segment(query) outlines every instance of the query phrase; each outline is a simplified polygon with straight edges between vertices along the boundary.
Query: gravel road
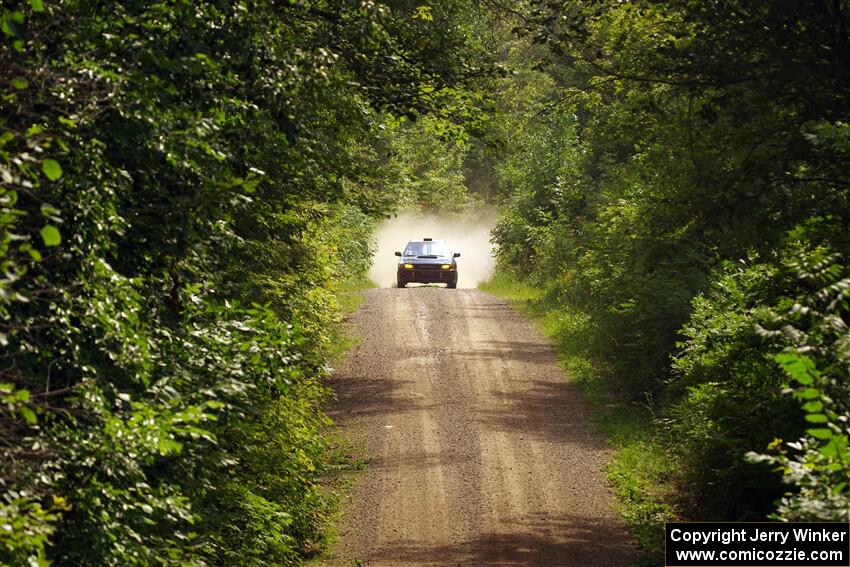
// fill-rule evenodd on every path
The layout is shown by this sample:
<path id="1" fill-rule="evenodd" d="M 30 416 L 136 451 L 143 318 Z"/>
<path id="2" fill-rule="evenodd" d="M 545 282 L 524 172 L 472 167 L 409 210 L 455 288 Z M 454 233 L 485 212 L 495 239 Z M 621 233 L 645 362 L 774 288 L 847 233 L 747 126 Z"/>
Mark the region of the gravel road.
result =
<path id="1" fill-rule="evenodd" d="M 589 431 L 588 412 L 576 387 L 567 381 L 545 339 L 502 301 L 481 291 L 423 287 L 407 289 L 376 289 L 366 292 L 366 300 L 353 319 L 362 341 L 335 372 L 331 385 L 339 396 L 330 413 L 340 427 L 352 434 L 371 462 L 357 481 L 339 527 L 341 539 L 326 564 L 377 566 L 444 565 L 551 566 L 627 566 L 633 551 L 600 470 L 607 457 L 605 448 Z"/>

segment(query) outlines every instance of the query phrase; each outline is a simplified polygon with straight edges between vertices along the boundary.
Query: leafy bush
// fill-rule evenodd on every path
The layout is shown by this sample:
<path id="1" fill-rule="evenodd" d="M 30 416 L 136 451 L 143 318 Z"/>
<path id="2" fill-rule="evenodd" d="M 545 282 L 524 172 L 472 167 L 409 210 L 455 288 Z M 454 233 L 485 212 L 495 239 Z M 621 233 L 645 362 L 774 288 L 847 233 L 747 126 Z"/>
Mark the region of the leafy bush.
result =
<path id="1" fill-rule="evenodd" d="M 318 483 L 328 454 L 323 440 L 324 354 L 337 311 L 333 295 L 341 281 L 366 269 L 372 224 L 402 200 L 380 148 L 395 135 L 382 123 L 433 113 L 458 128 L 476 116 L 478 100 L 467 87 L 497 70 L 452 19 L 464 15 L 463 4 L 439 1 L 425 19 L 406 7 L 394 11 L 381 4 L 179 1 L 159 2 L 32 1 L 5 3 L 0 10 L 0 233 L 0 344 L 3 348 L 0 375 L 2 460 L 0 464 L 0 564 L 43 563 L 118 565 L 185 564 L 297 564 L 317 547 L 329 504 Z"/>
<path id="2" fill-rule="evenodd" d="M 751 258 L 746 262 L 726 263 L 714 278 L 710 291 L 693 299 L 693 314 L 682 330 L 683 340 L 673 363 L 674 378 L 668 383 L 666 394 L 671 401 L 666 420 L 670 442 L 676 458 L 683 466 L 679 469 L 683 498 L 687 507 L 702 518 L 731 519 L 758 519 L 768 515 L 782 490 L 779 478 L 768 467 L 747 462 L 743 456 L 753 448 L 765 446 L 777 437 L 795 436 L 803 429 L 798 407 L 782 393 L 783 377 L 773 362 L 772 350 L 756 332 L 756 326 L 765 320 L 767 307 L 790 288 L 793 282 L 775 262 Z"/>
<path id="3" fill-rule="evenodd" d="M 826 486 L 831 483 L 839 502 L 848 465 L 815 458 L 821 446 L 839 456 L 843 429 L 825 427 L 840 441 L 801 441 L 796 449 L 755 463 L 744 460 L 745 453 L 805 434 L 804 416 L 792 397 L 781 395 L 787 377 L 773 359 L 783 349 L 825 348 L 836 341 L 844 316 L 823 317 L 835 325 L 836 337 L 819 330 L 804 346 L 757 333 L 756 326 L 769 327 L 773 312 L 785 315 L 795 302 L 807 307 L 814 293 L 785 266 L 801 249 L 808 258 L 819 245 L 847 256 L 848 194 L 847 158 L 850 153 L 847 97 L 850 75 L 832 72 L 844 64 L 837 54 L 850 43 L 847 6 L 805 3 L 603 2 L 584 5 L 542 0 L 518 17 L 507 58 L 518 71 L 503 82 L 497 107 L 502 111 L 492 129 L 506 141 L 496 177 L 504 205 L 494 234 L 502 266 L 515 266 L 523 281 L 543 287 L 550 318 L 570 321 L 560 327 L 558 343 L 624 405 L 642 404 L 682 466 L 671 479 L 679 483 L 681 511 L 694 517 L 722 519 L 764 518 L 783 491 L 780 475 L 768 465 L 781 465 L 800 491 L 829 508 Z M 802 352 L 821 375 L 841 384 L 844 374 L 832 368 L 834 354 Z M 782 515 L 804 517 L 793 488 L 781 505 Z M 808 307 L 806 313 L 836 314 L 840 301 L 829 309 Z M 836 470 L 821 476 L 820 463 Z M 841 288 L 840 278 L 823 283 Z"/>
<path id="4" fill-rule="evenodd" d="M 787 347 L 774 358 L 791 381 L 787 390 L 803 410 L 808 427 L 798 440 L 784 443 L 782 437 L 770 444 L 770 453 L 749 452 L 751 461 L 773 464 L 778 467 L 790 489 L 781 499 L 774 518 L 789 521 L 825 521 L 846 522 L 850 517 L 850 487 L 848 481 L 850 454 L 848 422 L 850 418 L 850 357 L 848 349 L 848 316 L 850 312 L 850 274 L 842 256 L 822 245 L 801 252 L 791 266 L 798 275 L 805 293 L 780 305 L 773 313 L 773 317 L 761 329 L 763 335 Z"/>

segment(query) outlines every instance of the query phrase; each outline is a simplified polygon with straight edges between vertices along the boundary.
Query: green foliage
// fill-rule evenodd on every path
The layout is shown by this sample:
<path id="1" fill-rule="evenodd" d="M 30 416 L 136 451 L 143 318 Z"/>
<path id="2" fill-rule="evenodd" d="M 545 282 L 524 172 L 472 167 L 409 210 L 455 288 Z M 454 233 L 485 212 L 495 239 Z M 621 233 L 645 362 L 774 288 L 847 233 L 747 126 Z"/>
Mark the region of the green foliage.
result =
<path id="1" fill-rule="evenodd" d="M 321 432 L 329 423 L 323 414 L 325 357 L 339 313 L 335 297 L 343 282 L 364 273 L 370 258 L 370 233 L 377 218 L 406 202 L 393 166 L 381 152 L 393 138 L 395 122 L 430 116 L 449 140 L 481 122 L 481 98 L 473 86 L 501 72 L 465 26 L 475 20 L 467 3 L 446 1 L 419 8 L 338 2 L 93 2 L 89 0 L 30 1 L 7 3 L 0 10 L 0 224 L 0 341 L 3 363 L 0 373 L 0 492 L 0 564 L 297 564 L 319 546 L 330 503 L 319 483 L 330 453 Z"/>
<path id="2" fill-rule="evenodd" d="M 482 204 L 471 192 L 467 185 L 463 168 L 464 161 L 469 151 L 469 141 L 452 137 L 453 128 L 449 126 L 447 131 L 445 121 L 427 117 L 412 124 L 399 124 L 388 141 L 390 158 L 387 164 L 387 170 L 394 180 L 398 192 L 400 208 L 435 214 L 454 213 L 471 209 Z"/>
<path id="3" fill-rule="evenodd" d="M 775 263 L 752 258 L 745 262 L 723 264 L 715 276 L 710 291 L 693 298 L 693 314 L 681 331 L 684 337 L 673 363 L 673 376 L 665 393 L 673 401 L 665 420 L 670 443 L 680 464 L 679 478 L 687 506 L 704 518 L 733 519 L 765 518 L 773 509 L 773 503 L 782 494 L 780 479 L 763 465 L 756 466 L 741 457 L 753 448 L 766 446 L 777 437 L 794 437 L 803 426 L 797 407 L 782 393 L 783 377 L 773 363 L 771 350 L 757 334 L 755 327 L 766 319 L 766 307 L 792 288 L 793 283 Z"/>
<path id="4" fill-rule="evenodd" d="M 746 453 L 761 450 L 776 438 L 793 439 L 804 434 L 807 421 L 792 397 L 781 394 L 786 378 L 773 357 L 786 346 L 755 331 L 808 292 L 784 266 L 798 250 L 801 236 L 846 256 L 848 237 L 848 86 L 846 50 L 850 42 L 850 11 L 846 4 L 707 2 L 597 2 L 582 4 L 539 0 L 513 19 L 515 40 L 507 45 L 505 58 L 516 71 L 501 83 L 491 135 L 503 141 L 495 175 L 504 207 L 494 234 L 502 267 L 511 265 L 526 282 L 543 287 L 549 319 L 562 321 L 556 340 L 580 369 L 620 393 L 622 405 L 643 404 L 681 468 L 669 481 L 679 487 L 678 510 L 694 518 L 761 519 L 770 514 L 783 490 L 781 476 L 765 462 L 747 462 Z M 813 480 L 799 471 L 785 476 L 804 494 Z M 779 512 L 785 517 L 803 505 L 788 495 Z M 819 490 L 843 485 L 838 471 L 835 477 L 821 477 Z M 835 338 L 822 333 L 810 343 L 831 342 Z M 813 357 L 819 372 L 825 362 Z"/>
<path id="5" fill-rule="evenodd" d="M 295 564 L 318 547 L 329 504 L 318 484 L 329 452 L 321 435 L 325 354 L 332 353 L 339 292 L 367 268 L 375 220 L 403 206 L 449 214 L 496 195 L 504 206 L 494 234 L 501 267 L 511 266 L 577 377 L 649 410 L 657 431 L 623 446 L 621 493 L 643 526 L 669 512 L 646 487 L 668 481 L 660 466 L 632 476 L 642 446 L 677 456 L 680 511 L 720 519 L 764 517 L 782 490 L 779 473 L 792 485 L 778 506 L 780 518 L 846 519 L 846 292 L 848 202 L 850 13 L 845 3 L 563 2 L 536 0 L 526 7 L 489 3 L 492 13 L 471 2 L 394 3 L 172 1 L 161 3 L 20 0 L 0 7 L 0 342 L 0 438 L 3 442 L 0 563 Z"/>
<path id="6" fill-rule="evenodd" d="M 791 264 L 806 292 L 776 309 L 771 319 L 759 330 L 769 339 L 788 346 L 773 358 L 790 380 L 786 390 L 803 411 L 807 427 L 798 440 L 784 443 L 781 438 L 772 443 L 767 454 L 751 451 L 748 455 L 751 461 L 768 463 L 778 467 L 786 483 L 793 487 L 780 500 L 775 518 L 787 521 L 848 521 L 850 510 L 850 452 L 847 423 L 850 418 L 850 358 L 848 354 L 847 318 L 850 313 L 849 295 L 850 279 L 844 258 L 823 245 L 810 250 L 803 250 Z"/>
<path id="7" fill-rule="evenodd" d="M 45 549 L 55 531 L 55 524 L 62 511 L 69 509 L 62 498 L 54 496 L 54 507 L 45 511 L 30 495 L 9 491 L 4 496 L 4 501 L 0 507 L 0 524 L 4 527 L 0 542 L 4 550 L 2 558 L 4 565 L 31 564 L 40 566 L 49 564 L 45 556 Z"/>

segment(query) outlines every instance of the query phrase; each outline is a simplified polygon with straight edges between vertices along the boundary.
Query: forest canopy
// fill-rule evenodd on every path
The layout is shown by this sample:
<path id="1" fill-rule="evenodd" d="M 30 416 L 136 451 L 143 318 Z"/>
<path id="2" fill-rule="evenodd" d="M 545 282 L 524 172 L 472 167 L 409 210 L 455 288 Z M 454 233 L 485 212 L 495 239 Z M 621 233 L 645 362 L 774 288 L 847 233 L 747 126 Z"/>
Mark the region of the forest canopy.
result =
<path id="1" fill-rule="evenodd" d="M 325 433 L 329 344 L 340 316 L 337 294 L 365 274 L 372 257 L 371 233 L 379 220 L 404 208 L 456 213 L 489 201 L 501 210 L 494 233 L 501 273 L 542 291 L 541 307 L 557 322 L 556 340 L 576 378 L 603 383 L 626 409 L 639 404 L 651 416 L 652 439 L 679 468 L 666 481 L 675 487 L 675 513 L 695 519 L 850 520 L 848 293 L 850 151 L 850 4 L 845 0 L 728 1 L 670 0 L 351 2 L 341 0 L 116 2 L 31 0 L 6 2 L 0 8 L 0 373 L 0 564 L 298 564 L 319 549 L 332 507 L 323 477 L 336 464 Z"/>
<path id="2" fill-rule="evenodd" d="M 291 564 L 315 550 L 330 506 L 319 480 L 330 464 L 322 405 L 329 395 L 322 383 L 339 287 L 362 274 L 371 260 L 370 230 L 377 219 L 416 197 L 399 189 L 405 169 L 389 157 L 403 142 L 397 133 L 416 120 L 431 117 L 433 136 L 475 128 L 482 112 L 477 85 L 501 71 L 466 29 L 477 18 L 463 2 L 432 3 L 427 7 L 340 2 L 104 2 L 32 0 L 2 6 L 0 177 L 3 276 L 0 300 L 2 364 L 0 559 L 1 564 Z"/>

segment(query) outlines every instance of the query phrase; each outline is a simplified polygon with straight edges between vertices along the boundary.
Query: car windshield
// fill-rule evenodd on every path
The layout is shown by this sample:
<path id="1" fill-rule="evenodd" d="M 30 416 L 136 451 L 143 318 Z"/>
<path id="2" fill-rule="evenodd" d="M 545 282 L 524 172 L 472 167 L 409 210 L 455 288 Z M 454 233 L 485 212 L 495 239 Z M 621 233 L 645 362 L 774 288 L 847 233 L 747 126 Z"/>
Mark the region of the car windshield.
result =
<path id="1" fill-rule="evenodd" d="M 451 253 L 445 243 L 436 241 L 434 242 L 409 242 L 404 253 L 405 256 L 427 257 L 450 257 Z"/>

